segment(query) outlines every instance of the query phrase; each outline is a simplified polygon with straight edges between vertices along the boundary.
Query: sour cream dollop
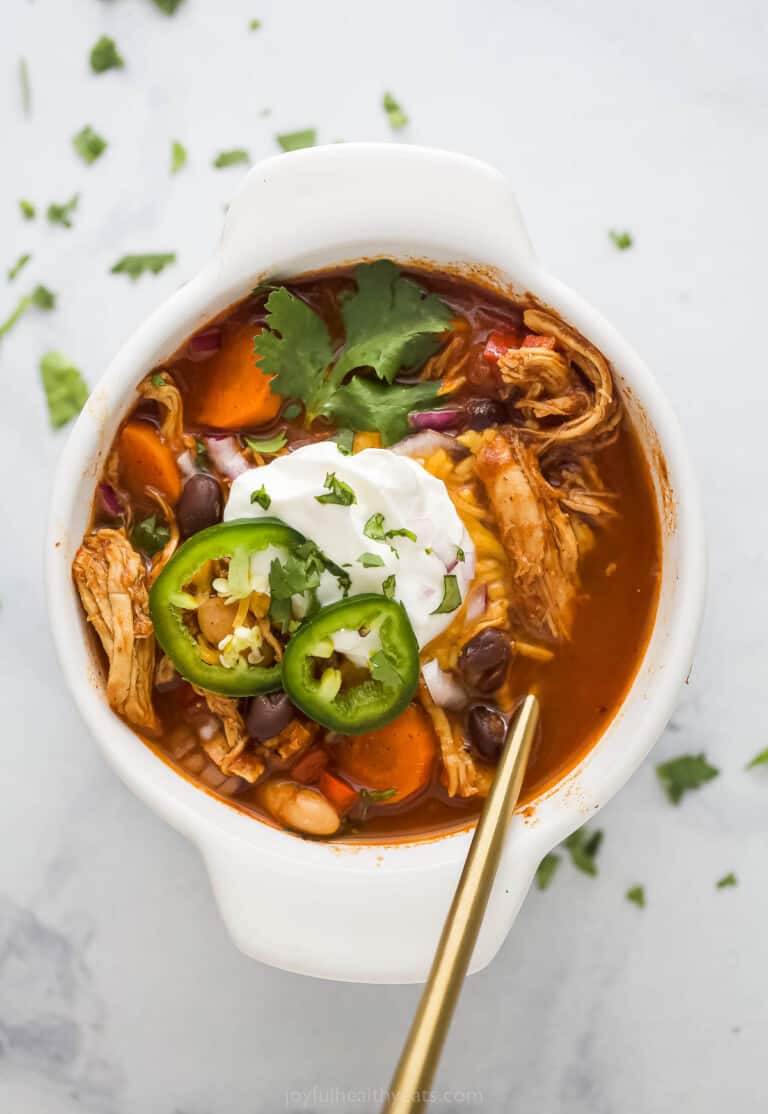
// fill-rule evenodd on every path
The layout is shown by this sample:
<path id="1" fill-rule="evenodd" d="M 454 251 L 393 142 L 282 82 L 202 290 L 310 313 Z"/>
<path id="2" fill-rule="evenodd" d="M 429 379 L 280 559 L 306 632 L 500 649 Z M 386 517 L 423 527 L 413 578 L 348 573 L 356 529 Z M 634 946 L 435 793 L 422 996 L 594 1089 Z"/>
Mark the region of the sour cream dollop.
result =
<path id="1" fill-rule="evenodd" d="M 350 595 L 368 592 L 381 593 L 384 582 L 394 575 L 394 596 L 405 608 L 421 648 L 448 627 L 456 612 L 434 614 L 444 597 L 446 576 L 455 576 L 462 602 L 474 575 L 475 549 L 443 483 L 412 459 L 381 449 L 367 449 L 353 455 L 344 455 L 332 440 L 304 446 L 263 466 L 249 469 L 233 481 L 224 512 L 224 520 L 276 517 L 311 540 L 336 564 L 345 568 L 351 579 Z M 325 480 L 331 473 L 352 491 L 356 500 L 349 505 L 316 501 L 317 497 L 330 494 Z M 316 595 L 323 606 L 342 598 L 342 591 L 335 576 L 324 572 Z M 375 540 L 364 532 L 374 515 L 381 515 L 384 532 L 395 531 L 385 540 Z M 263 488 L 271 501 L 266 509 L 251 500 L 251 495 Z M 365 554 L 382 562 L 364 565 Z M 397 533 L 403 529 L 415 534 L 416 540 Z"/>

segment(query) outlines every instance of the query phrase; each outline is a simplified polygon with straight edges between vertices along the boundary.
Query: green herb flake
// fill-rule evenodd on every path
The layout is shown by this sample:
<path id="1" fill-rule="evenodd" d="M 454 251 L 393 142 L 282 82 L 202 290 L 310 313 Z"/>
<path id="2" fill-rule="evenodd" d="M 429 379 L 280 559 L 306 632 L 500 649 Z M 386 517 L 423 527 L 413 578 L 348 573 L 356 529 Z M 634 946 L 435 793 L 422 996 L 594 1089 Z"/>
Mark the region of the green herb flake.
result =
<path id="1" fill-rule="evenodd" d="M 384 563 L 383 559 L 378 555 L 370 552 L 365 552 L 356 559 L 363 567 L 382 567 Z"/>
<path id="2" fill-rule="evenodd" d="M 385 535 L 384 535 L 387 540 L 398 537 L 405 537 L 413 542 L 417 542 L 417 535 L 411 530 L 404 528 L 398 528 L 386 531 Z"/>
<path id="3" fill-rule="evenodd" d="M 465 552 L 461 546 L 457 546 L 456 557 L 457 557 L 457 561 L 462 562 L 466 562 L 466 557 Z"/>
<path id="4" fill-rule="evenodd" d="M 284 152 L 290 152 L 316 145 L 316 128 L 305 128 L 307 129 L 297 130 L 292 132 L 277 134 L 275 137 L 276 141 Z"/>
<path id="5" fill-rule="evenodd" d="M 450 613 L 456 610 L 461 604 L 461 595 L 457 578 L 454 574 L 448 574 L 443 577 L 443 597 L 440 604 L 429 614 L 439 614 Z"/>
<path id="6" fill-rule="evenodd" d="M 130 254 L 123 257 L 111 268 L 111 274 L 126 274 L 134 281 L 147 272 L 158 275 L 167 265 L 175 263 L 176 259 L 176 253 L 147 253 L 143 254 Z"/>
<path id="7" fill-rule="evenodd" d="M 164 377 L 161 373 L 154 373 L 151 377 L 151 384 L 157 388 L 161 388 L 166 385 L 166 381 Z"/>
<path id="8" fill-rule="evenodd" d="M 79 194 L 75 194 L 69 201 L 61 204 L 55 203 L 50 203 L 47 208 L 47 218 L 50 224 L 57 224 L 70 229 L 72 226 L 72 216 L 78 205 L 79 199 Z"/>
<path id="9" fill-rule="evenodd" d="M 548 853 L 540 862 L 536 872 L 536 883 L 539 890 L 546 890 L 550 885 L 559 866 L 561 860 L 559 856 L 553 853 Z"/>
<path id="10" fill-rule="evenodd" d="M 401 129 L 409 123 L 409 119 L 399 103 L 390 92 L 385 92 L 383 97 L 382 106 L 388 118 L 390 126 L 395 130 Z"/>
<path id="11" fill-rule="evenodd" d="M 275 454 L 284 448 L 287 443 L 287 437 L 285 431 L 281 430 L 276 435 L 269 439 L 259 440 L 245 436 L 246 445 L 254 452 L 262 455 L 269 454 Z"/>
<path id="12" fill-rule="evenodd" d="M 77 154 L 89 165 L 93 164 L 103 153 L 109 145 L 104 138 L 94 131 L 90 125 L 85 125 L 73 138 L 72 143 Z"/>
<path id="13" fill-rule="evenodd" d="M 91 70 L 96 74 L 100 74 L 112 69 L 124 68 L 125 63 L 117 48 L 115 41 L 110 36 L 102 36 L 91 49 L 89 57 Z"/>
<path id="14" fill-rule="evenodd" d="M 645 908 L 646 904 L 646 900 L 644 887 L 641 885 L 634 885 L 627 890 L 625 896 L 627 901 L 635 904 L 640 908 Z"/>
<path id="15" fill-rule="evenodd" d="M 26 199 L 20 199 L 18 203 L 23 218 L 28 221 L 34 220 L 36 216 L 36 207 L 32 202 Z"/>
<path id="16" fill-rule="evenodd" d="M 32 102 L 31 85 L 28 62 L 24 57 L 19 59 L 18 68 L 20 86 L 22 110 L 25 116 L 29 117 L 31 113 Z"/>
<path id="17" fill-rule="evenodd" d="M 709 764 L 703 753 L 696 755 L 683 755 L 656 766 L 657 775 L 668 798 L 674 804 L 678 804 L 686 792 L 697 789 L 719 775 L 719 769 Z"/>
<path id="18" fill-rule="evenodd" d="M 734 872 L 729 872 L 717 881 L 716 888 L 721 889 L 737 886 L 738 882 L 737 878 Z"/>
<path id="19" fill-rule="evenodd" d="M 207 452 L 205 444 L 201 439 L 197 438 L 195 440 L 195 453 L 198 464 L 204 464 L 207 460 Z"/>
<path id="20" fill-rule="evenodd" d="M 326 505 L 331 504 L 345 506 L 349 506 L 357 502 L 356 495 L 350 486 L 337 478 L 336 474 L 333 472 L 326 475 L 324 483 L 327 493 L 323 495 L 315 496 L 316 501 Z"/>
<path id="21" fill-rule="evenodd" d="M 262 22 L 259 18 L 254 18 L 249 21 L 249 30 L 254 31 L 259 30 L 262 26 Z"/>
<path id="22" fill-rule="evenodd" d="M 241 148 L 223 150 L 216 155 L 212 162 L 213 167 L 221 169 L 237 165 L 241 165 L 250 163 L 250 156 L 248 150 Z"/>
<path id="23" fill-rule="evenodd" d="M 756 754 L 745 767 L 747 770 L 764 765 L 768 764 L 768 748 L 765 748 Z"/>
<path id="24" fill-rule="evenodd" d="M 573 833 L 565 840 L 564 845 L 570 855 L 573 866 L 592 877 L 596 876 L 598 872 L 596 858 L 603 839 L 603 834 L 602 830 L 589 831 L 588 827 L 582 827 Z"/>
<path id="25" fill-rule="evenodd" d="M 633 238 L 630 232 L 626 230 L 620 231 L 613 229 L 609 231 L 609 236 L 615 247 L 621 251 L 627 250 L 633 246 Z"/>
<path id="26" fill-rule="evenodd" d="M 295 402 L 290 402 L 284 409 L 281 416 L 287 421 L 291 421 L 298 417 L 301 414 L 302 408 L 300 404 Z"/>
<path id="27" fill-rule="evenodd" d="M 184 0 L 153 0 L 156 7 L 166 15 L 173 15 L 177 10 L 183 1 Z"/>
<path id="28" fill-rule="evenodd" d="M 7 275 L 9 281 L 13 281 L 32 258 L 31 254 L 26 253 L 19 256 L 19 257 L 12 267 L 8 270 Z"/>
<path id="29" fill-rule="evenodd" d="M 142 552 L 148 557 L 152 557 L 163 549 L 170 539 L 170 531 L 168 525 L 164 523 L 158 523 L 156 515 L 152 515 L 144 519 L 135 526 L 131 534 L 131 540 L 134 547 Z"/>
<path id="30" fill-rule="evenodd" d="M 335 442 L 340 453 L 344 455 L 351 455 L 354 443 L 354 431 L 350 429 L 339 429 L 330 439 Z"/>
<path id="31" fill-rule="evenodd" d="M 250 501 L 251 504 L 257 504 L 262 507 L 262 509 L 267 510 L 271 504 L 271 498 L 267 492 L 263 484 L 261 488 L 251 494 Z"/>
<path id="32" fill-rule="evenodd" d="M 396 688 L 402 685 L 402 677 L 391 661 L 383 650 L 379 650 L 370 657 L 370 671 L 373 680 L 380 683 L 386 688 Z"/>
<path id="33" fill-rule="evenodd" d="M 364 535 L 372 540 L 380 541 L 384 541 L 386 534 L 384 524 L 384 515 L 380 512 L 375 512 L 366 522 L 363 531 Z"/>
<path id="34" fill-rule="evenodd" d="M 382 583 L 382 594 L 388 599 L 394 599 L 396 588 L 396 579 L 395 574 L 390 574 Z"/>
<path id="35" fill-rule="evenodd" d="M 57 429 L 66 424 L 80 412 L 88 397 L 88 388 L 80 372 L 65 355 L 57 351 L 49 351 L 41 358 L 40 371 L 48 407 L 50 423 L 53 428 Z"/>
<path id="36" fill-rule="evenodd" d="M 56 295 L 43 285 L 37 285 L 33 290 L 30 296 L 30 303 L 38 308 L 45 310 L 51 310 L 55 308 L 56 300 Z"/>
<path id="37" fill-rule="evenodd" d="M 32 292 L 21 297 L 13 310 L 6 320 L 0 324 L 0 338 L 7 334 L 24 314 L 31 305 L 41 309 L 46 310 L 53 309 L 55 305 L 55 295 L 44 286 L 40 285 L 34 288 Z"/>
<path id="38" fill-rule="evenodd" d="M 174 140 L 171 144 L 171 153 L 170 170 L 171 174 L 176 174 L 186 165 L 188 157 L 187 151 L 185 147 L 181 142 Z"/>
<path id="39" fill-rule="evenodd" d="M 366 819 L 370 806 L 379 802 L 385 801 L 396 795 L 397 789 L 393 787 L 382 790 L 369 790 L 365 788 L 360 788 L 360 810 L 359 814 L 361 820 Z"/>

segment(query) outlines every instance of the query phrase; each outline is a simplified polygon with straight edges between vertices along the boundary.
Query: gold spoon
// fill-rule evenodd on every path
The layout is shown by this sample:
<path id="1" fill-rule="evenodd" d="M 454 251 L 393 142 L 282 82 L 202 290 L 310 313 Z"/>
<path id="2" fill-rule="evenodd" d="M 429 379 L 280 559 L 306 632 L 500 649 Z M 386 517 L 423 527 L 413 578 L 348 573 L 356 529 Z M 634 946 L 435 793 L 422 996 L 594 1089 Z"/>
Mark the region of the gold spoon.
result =
<path id="1" fill-rule="evenodd" d="M 538 699 L 533 695 L 528 695 L 510 724 L 504 748 L 491 789 L 480 817 L 440 939 L 425 987 L 391 1084 L 382 1114 L 410 1114 L 427 1106 L 429 1092 L 482 921 L 498 865 L 507 828 L 520 792 L 539 718 Z"/>

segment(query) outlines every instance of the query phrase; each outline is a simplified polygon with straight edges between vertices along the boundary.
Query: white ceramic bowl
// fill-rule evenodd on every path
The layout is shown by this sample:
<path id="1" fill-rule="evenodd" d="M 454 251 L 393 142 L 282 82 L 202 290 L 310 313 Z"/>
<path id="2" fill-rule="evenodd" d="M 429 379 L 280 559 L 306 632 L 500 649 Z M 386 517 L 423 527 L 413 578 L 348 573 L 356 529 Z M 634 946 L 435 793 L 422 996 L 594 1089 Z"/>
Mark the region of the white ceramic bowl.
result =
<path id="1" fill-rule="evenodd" d="M 570 776 L 514 820 L 471 968 L 478 971 L 492 959 L 508 932 L 543 855 L 602 806 L 627 780 L 662 732 L 690 666 L 702 608 L 705 573 L 704 539 L 696 484 L 677 423 L 657 383 L 634 351 L 600 315 L 537 264 L 508 182 L 492 167 L 455 154 L 401 145 L 345 144 L 301 151 L 266 160 L 251 170 L 227 215 L 219 250 L 203 271 L 170 298 L 141 326 L 115 357 L 75 425 L 60 462 L 53 493 L 46 563 L 50 620 L 64 675 L 89 728 L 118 774 L 137 795 L 201 848 L 222 915 L 236 944 L 249 955 L 286 970 L 338 979 L 381 983 L 423 980 L 472 835 L 470 830 L 409 844 L 361 846 L 308 842 L 262 824 L 200 790 L 164 763 L 111 712 L 70 572 L 72 559 L 88 522 L 94 484 L 118 424 L 133 401 L 136 383 L 211 317 L 239 299 L 264 277 L 287 276 L 364 257 L 385 255 L 400 261 L 421 260 L 477 271 L 521 292 L 532 291 L 594 342 L 609 359 L 652 466 L 663 527 L 663 577 L 656 624 L 641 667 L 624 704 L 597 745 Z"/>

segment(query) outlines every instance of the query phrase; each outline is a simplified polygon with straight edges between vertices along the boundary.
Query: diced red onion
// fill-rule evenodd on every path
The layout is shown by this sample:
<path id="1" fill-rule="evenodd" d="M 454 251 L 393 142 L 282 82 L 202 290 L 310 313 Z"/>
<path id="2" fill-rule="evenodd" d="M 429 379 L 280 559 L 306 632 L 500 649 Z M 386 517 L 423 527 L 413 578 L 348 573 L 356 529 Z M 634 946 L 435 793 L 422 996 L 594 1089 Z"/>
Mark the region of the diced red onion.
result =
<path id="1" fill-rule="evenodd" d="M 202 438 L 209 456 L 216 469 L 226 478 L 234 479 L 248 469 L 248 463 L 240 451 L 239 444 L 236 438 L 230 435 L 209 435 Z"/>
<path id="2" fill-rule="evenodd" d="M 435 704 L 443 708 L 458 709 L 464 706 L 466 702 L 466 693 L 453 675 L 441 669 L 437 661 L 433 659 L 424 664 L 421 671 L 426 685 Z"/>
<path id="3" fill-rule="evenodd" d="M 429 430 L 434 430 L 438 431 L 458 428 L 464 422 L 465 416 L 464 412 L 459 409 L 447 409 L 414 411 L 408 415 L 408 423 L 411 428 L 418 431 Z"/>
<path id="4" fill-rule="evenodd" d="M 182 475 L 187 478 L 195 474 L 198 470 L 196 466 L 194 453 L 187 449 L 177 457 L 176 463 Z"/>
<path id="5" fill-rule="evenodd" d="M 472 623 L 481 618 L 487 609 L 488 599 L 487 585 L 482 584 L 473 590 L 467 603 L 466 616 L 467 623 Z"/>
<path id="6" fill-rule="evenodd" d="M 199 737 L 205 741 L 209 741 L 221 732 L 221 724 L 218 718 L 211 716 L 201 717 L 197 724 L 197 732 Z"/>
<path id="7" fill-rule="evenodd" d="M 466 455 L 468 451 L 452 436 L 440 431 L 429 429 L 410 435 L 391 447 L 391 451 L 401 455 L 412 457 L 425 458 L 442 449 L 453 455 Z"/>
<path id="8" fill-rule="evenodd" d="M 222 329 L 218 326 L 213 326 L 199 332 L 190 339 L 187 345 L 187 355 L 192 360 L 203 360 L 208 358 L 220 349 L 222 344 Z"/>
<path id="9" fill-rule="evenodd" d="M 108 516 L 114 518 L 118 518 L 122 516 L 124 510 L 120 498 L 115 490 L 110 484 L 103 482 L 98 485 L 97 491 L 98 497 L 102 511 Z"/>

